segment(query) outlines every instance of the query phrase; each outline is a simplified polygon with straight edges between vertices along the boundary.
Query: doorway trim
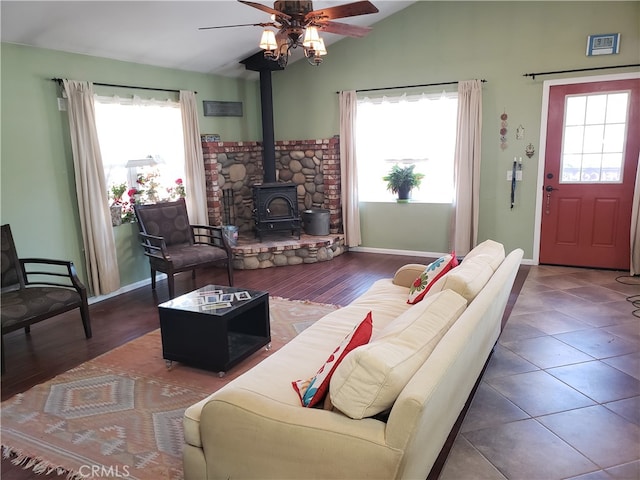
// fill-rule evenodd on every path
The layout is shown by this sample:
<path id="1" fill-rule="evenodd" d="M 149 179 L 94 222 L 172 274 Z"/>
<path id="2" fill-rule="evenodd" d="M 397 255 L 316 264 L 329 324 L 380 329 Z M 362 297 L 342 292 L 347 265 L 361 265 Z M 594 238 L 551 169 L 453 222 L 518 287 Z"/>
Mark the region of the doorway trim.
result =
<path id="1" fill-rule="evenodd" d="M 542 206 L 543 197 L 544 175 L 548 113 L 548 105 L 550 89 L 553 86 L 586 83 L 592 83 L 610 81 L 633 79 L 640 78 L 640 72 L 632 72 L 630 73 L 602 75 L 551 80 L 547 80 L 543 82 L 543 88 L 540 133 L 540 139 L 538 149 L 538 172 L 536 190 L 536 203 L 534 220 L 533 259 L 533 264 L 538 265 L 539 261 L 541 234 Z"/>

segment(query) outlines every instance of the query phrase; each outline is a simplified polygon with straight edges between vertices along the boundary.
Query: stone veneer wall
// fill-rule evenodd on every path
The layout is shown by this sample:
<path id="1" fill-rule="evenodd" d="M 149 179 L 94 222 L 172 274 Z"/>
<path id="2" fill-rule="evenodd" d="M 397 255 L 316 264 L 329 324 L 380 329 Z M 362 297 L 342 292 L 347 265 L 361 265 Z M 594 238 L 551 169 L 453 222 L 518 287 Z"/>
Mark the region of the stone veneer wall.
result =
<path id="1" fill-rule="evenodd" d="M 342 232 L 342 218 L 340 192 L 340 176 L 339 139 L 335 137 L 328 139 L 285 141 L 276 142 L 276 176 L 278 182 L 291 182 L 297 185 L 298 202 L 300 211 L 311 208 L 322 208 L 330 211 L 330 232 L 333 234 Z M 240 232 L 252 232 L 254 224 L 252 214 L 253 207 L 252 186 L 263 183 L 263 169 L 262 146 L 259 142 L 203 142 L 202 146 L 204 158 L 209 220 L 211 225 L 219 225 L 223 223 L 224 210 L 223 203 L 223 189 L 231 189 L 233 198 L 233 207 L 231 213 L 231 223 L 239 227 Z"/>

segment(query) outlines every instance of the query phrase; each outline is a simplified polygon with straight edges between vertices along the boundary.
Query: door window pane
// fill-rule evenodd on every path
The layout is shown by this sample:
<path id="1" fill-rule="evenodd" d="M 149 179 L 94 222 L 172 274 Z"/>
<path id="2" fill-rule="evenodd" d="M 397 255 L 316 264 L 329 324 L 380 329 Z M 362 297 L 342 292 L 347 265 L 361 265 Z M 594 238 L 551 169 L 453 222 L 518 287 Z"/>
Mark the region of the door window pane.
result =
<path id="1" fill-rule="evenodd" d="M 607 95 L 592 95 L 587 98 L 587 105 L 585 123 L 589 125 L 598 124 L 604 123 L 606 110 L 606 100 Z"/>
<path id="2" fill-rule="evenodd" d="M 584 123 L 586 104 L 586 97 L 582 96 L 579 97 L 573 96 L 567 98 L 566 107 L 566 112 L 565 125 L 569 126 L 572 125 L 583 125 Z"/>
<path id="3" fill-rule="evenodd" d="M 627 127 L 626 123 L 629 100 L 629 92 L 616 92 L 618 93 L 568 96 L 565 103 L 565 118 L 563 130 L 561 173 L 561 183 L 596 183 L 601 182 L 620 183 L 622 179 L 624 148 Z"/>

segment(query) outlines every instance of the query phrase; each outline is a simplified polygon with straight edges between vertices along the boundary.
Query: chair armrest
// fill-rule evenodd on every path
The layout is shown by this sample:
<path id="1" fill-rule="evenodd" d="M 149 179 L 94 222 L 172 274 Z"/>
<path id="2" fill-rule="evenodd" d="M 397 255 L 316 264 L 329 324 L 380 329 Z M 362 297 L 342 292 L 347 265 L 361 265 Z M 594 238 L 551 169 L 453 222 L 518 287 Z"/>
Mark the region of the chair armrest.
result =
<path id="1" fill-rule="evenodd" d="M 19 260 L 25 281 L 25 285 L 45 285 L 65 287 L 73 287 L 84 299 L 86 296 L 86 288 L 79 278 L 75 266 L 72 261 L 38 258 L 25 258 Z M 32 265 L 49 266 L 54 267 L 50 269 L 27 270 L 27 267 Z M 57 279 L 68 279 L 66 284 L 61 281 L 53 281 Z M 44 277 L 44 279 L 33 279 L 33 277 Z M 63 268 L 54 268 L 56 267 L 65 267 Z"/>
<path id="2" fill-rule="evenodd" d="M 231 255 L 231 248 L 227 241 L 227 239 L 223 233 L 223 227 L 206 225 L 192 224 L 190 226 L 194 242 L 194 244 L 204 244 L 225 249 L 228 255 Z"/>
<path id="3" fill-rule="evenodd" d="M 156 236 L 140 232 L 138 237 L 142 240 L 141 245 L 143 246 L 145 255 L 167 261 L 171 261 L 170 253 L 169 255 L 164 237 Z"/>

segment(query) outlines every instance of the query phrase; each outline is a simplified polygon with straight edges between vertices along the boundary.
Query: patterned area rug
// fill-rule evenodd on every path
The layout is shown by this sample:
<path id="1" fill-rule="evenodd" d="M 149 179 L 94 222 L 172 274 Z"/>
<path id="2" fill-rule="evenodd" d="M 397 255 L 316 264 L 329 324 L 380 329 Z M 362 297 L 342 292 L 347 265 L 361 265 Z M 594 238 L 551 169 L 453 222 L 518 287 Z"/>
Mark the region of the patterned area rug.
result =
<path id="1" fill-rule="evenodd" d="M 1 427 L 3 456 L 37 473 L 65 472 L 72 478 L 182 479 L 183 412 L 190 405 L 204 398 L 273 353 L 312 323 L 339 307 L 270 297 L 272 347 L 271 351 L 261 350 L 219 379 L 217 373 L 200 370 L 174 362 L 172 369 L 168 370 L 162 357 L 161 337 L 159 329 L 128 343 L 10 399 L 1 403 Z"/>

